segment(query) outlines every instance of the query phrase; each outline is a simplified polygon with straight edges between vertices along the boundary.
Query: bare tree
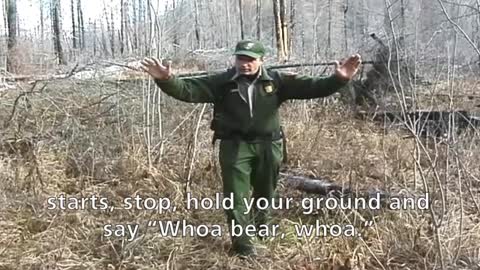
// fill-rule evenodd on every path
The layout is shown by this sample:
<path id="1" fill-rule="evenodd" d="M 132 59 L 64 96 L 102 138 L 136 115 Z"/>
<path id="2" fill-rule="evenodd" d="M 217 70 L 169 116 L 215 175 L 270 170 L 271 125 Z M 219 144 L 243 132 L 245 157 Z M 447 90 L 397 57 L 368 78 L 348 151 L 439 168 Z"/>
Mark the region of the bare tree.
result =
<path id="1" fill-rule="evenodd" d="M 242 40 L 245 38 L 244 31 L 244 24 L 243 13 L 242 0 L 238 0 L 239 11 L 240 25 L 240 36 Z"/>
<path id="2" fill-rule="evenodd" d="M 282 18 L 280 8 L 280 0 L 273 0 L 273 8 L 274 16 L 275 28 L 275 32 L 277 48 L 277 57 L 278 61 L 284 61 L 286 57 L 285 48 L 285 44 L 283 35 Z"/>
<path id="3" fill-rule="evenodd" d="M 406 36 L 406 26 L 405 9 L 405 5 L 404 1 L 406 0 L 402 0 L 400 1 L 401 9 L 400 13 L 401 19 L 401 37 L 402 43 L 400 44 L 403 49 L 405 45 L 404 43 Z"/>
<path id="4" fill-rule="evenodd" d="M 15 64 L 13 60 L 15 53 L 15 49 L 17 42 L 17 15 L 16 0 L 8 0 L 7 5 L 7 15 L 8 33 L 7 50 L 8 48 L 7 61 L 7 71 L 12 72 L 16 72 Z"/>
<path id="5" fill-rule="evenodd" d="M 225 0 L 224 7 L 225 5 L 225 12 L 226 18 L 225 16 L 226 21 L 225 28 L 225 40 L 226 46 L 229 46 L 230 35 L 231 29 L 231 23 L 230 12 L 229 0 Z"/>
<path id="6" fill-rule="evenodd" d="M 121 0 L 120 5 L 120 15 L 121 19 L 120 24 L 120 52 L 123 56 L 124 50 L 124 39 L 125 25 L 126 21 L 125 20 L 125 1 L 123 0 Z"/>
<path id="7" fill-rule="evenodd" d="M 133 0 L 133 10 L 132 15 L 133 13 L 132 19 L 132 23 L 134 31 L 133 32 L 133 48 L 136 50 L 138 47 L 138 24 L 137 11 L 138 9 L 137 4 L 137 0 Z"/>
<path id="8" fill-rule="evenodd" d="M 200 40 L 200 33 L 199 16 L 199 7 L 198 1 L 200 0 L 195 0 L 193 1 L 194 5 L 195 25 L 195 32 L 196 44 L 196 48 L 200 48 L 201 47 Z"/>
<path id="9" fill-rule="evenodd" d="M 150 56 L 151 52 L 153 43 L 153 37 L 152 39 L 154 21 L 152 17 L 151 6 L 151 0 L 146 0 L 146 16 L 145 29 L 146 27 L 144 39 L 145 40 L 144 44 L 145 48 L 145 54 Z"/>
<path id="10" fill-rule="evenodd" d="M 289 49 L 291 54 L 293 53 L 293 45 L 294 47 L 293 40 L 294 40 L 293 38 L 295 31 L 295 21 L 296 7 L 295 3 L 297 3 L 293 0 L 291 0 L 290 3 L 290 32 L 288 44 Z"/>
<path id="11" fill-rule="evenodd" d="M 174 27 L 173 32 L 174 37 L 173 37 L 174 55 L 176 55 L 178 50 L 179 41 L 178 30 L 176 27 Z M 177 19 L 177 13 L 176 8 L 177 4 L 177 0 L 172 0 L 173 14 L 173 19 L 176 23 Z"/>
<path id="12" fill-rule="evenodd" d="M 58 62 L 58 64 L 62 65 L 67 63 L 65 59 L 61 43 L 61 37 L 60 39 L 61 34 L 60 13 L 61 8 L 60 4 L 60 0 L 51 0 L 51 17 L 52 25 L 53 39 L 55 55 L 56 55 Z"/>
<path id="13" fill-rule="evenodd" d="M 220 28 L 218 31 L 212 29 L 216 29 L 216 24 L 217 26 L 218 22 L 216 22 L 215 11 L 215 7 L 212 7 L 212 3 L 210 1 L 206 1 L 205 3 L 204 1 L 205 6 L 204 10 L 206 10 L 210 22 L 208 27 L 204 27 L 203 33 L 202 36 L 204 40 L 204 42 L 203 46 L 207 47 L 208 46 L 214 46 L 218 47 L 223 45 L 220 44 L 224 41 L 220 39 L 219 40 L 220 36 L 215 33 L 222 32 Z M 210 40 L 212 45 L 206 43 Z M 207 28 L 214 30 L 212 31 L 208 31 Z"/>
<path id="14" fill-rule="evenodd" d="M 262 9 L 261 0 L 256 0 L 256 36 L 257 40 L 261 40 L 261 36 L 262 20 L 262 15 L 261 13 Z M 293 1 L 292 2 L 293 4 Z"/>
<path id="15" fill-rule="evenodd" d="M 96 25 L 97 20 L 96 19 L 93 23 L 93 55 L 96 56 L 97 50 L 97 23 Z"/>
<path id="16" fill-rule="evenodd" d="M 101 33 L 101 45 L 103 50 L 104 56 L 108 56 L 109 55 L 107 42 L 105 34 L 104 24 L 100 21 Z M 108 23 L 108 16 L 106 16 L 107 24 L 107 28 L 109 28 Z M 107 30 L 108 32 L 108 29 Z"/>
<path id="17" fill-rule="evenodd" d="M 339 56 L 337 55 L 343 54 L 342 50 L 346 47 L 341 42 L 341 37 L 343 37 L 342 31 L 345 29 L 341 26 L 345 23 L 344 19 L 345 13 L 347 9 L 345 6 L 345 0 L 328 0 L 328 5 L 327 42 L 325 49 L 325 56 L 328 58 L 335 58 Z"/>
<path id="18" fill-rule="evenodd" d="M 44 24 L 44 15 L 43 11 L 44 9 L 44 5 L 43 0 L 39 0 L 39 4 L 40 18 L 40 42 L 41 46 L 43 46 L 44 38 L 44 31 L 45 33 Z"/>
<path id="19" fill-rule="evenodd" d="M 115 38 L 114 15 L 113 7 L 111 7 L 110 14 L 110 29 L 108 29 L 108 31 L 110 34 L 110 42 L 112 57 L 113 59 L 115 56 Z M 107 22 L 108 24 L 108 21 Z"/>
<path id="20" fill-rule="evenodd" d="M 286 58 L 288 59 L 290 55 L 290 52 L 288 44 L 289 37 L 288 30 L 287 13 L 286 0 L 280 0 L 280 16 L 282 36 L 282 40 L 285 57 Z"/>
<path id="21" fill-rule="evenodd" d="M 71 11 L 72 29 L 72 34 L 73 48 L 76 49 L 77 47 L 77 41 L 78 39 L 76 30 L 77 28 L 75 24 L 76 23 L 75 18 L 75 5 L 74 0 L 71 0 Z"/>
<path id="22" fill-rule="evenodd" d="M 77 24 L 78 30 L 79 46 L 82 50 L 85 49 L 85 32 L 84 23 L 83 12 L 82 7 L 81 0 L 77 0 L 77 17 L 78 21 Z"/>
<path id="23" fill-rule="evenodd" d="M 453 25 L 454 29 L 460 33 L 471 46 L 474 49 L 480 59 L 480 49 L 475 43 L 472 39 L 459 24 L 452 19 L 449 13 L 446 9 L 445 6 L 441 0 L 437 0 L 441 7 L 441 9 L 443 13 L 451 25 Z"/>
<path id="24" fill-rule="evenodd" d="M 143 54 L 145 53 L 141 51 L 145 48 L 145 46 L 141 46 L 140 44 L 144 44 L 148 41 L 145 38 L 146 27 L 145 20 L 145 0 L 138 0 L 138 33 L 137 33 L 140 50 L 139 54 Z"/>
<path id="25" fill-rule="evenodd" d="M 348 27 L 346 21 L 347 23 L 348 16 L 347 16 L 349 8 L 349 0 L 345 0 L 343 8 L 343 12 L 344 30 L 344 51 L 347 52 L 348 50 Z"/>
<path id="26" fill-rule="evenodd" d="M 476 25 L 475 30 L 476 28 L 476 33 L 477 47 L 480 48 L 480 1 L 478 0 L 476 1 L 476 5 L 478 16 L 476 16 Z M 478 57 L 479 59 L 479 65 L 480 63 L 480 56 Z"/>

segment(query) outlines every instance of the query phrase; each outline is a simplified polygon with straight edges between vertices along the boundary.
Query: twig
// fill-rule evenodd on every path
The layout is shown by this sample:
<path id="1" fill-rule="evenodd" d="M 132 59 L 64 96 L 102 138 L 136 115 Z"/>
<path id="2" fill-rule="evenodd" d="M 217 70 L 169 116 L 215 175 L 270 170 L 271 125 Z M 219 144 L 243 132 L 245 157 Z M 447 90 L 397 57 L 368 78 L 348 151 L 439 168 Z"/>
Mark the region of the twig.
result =
<path id="1" fill-rule="evenodd" d="M 478 9 L 470 5 L 466 4 L 452 2 L 450 1 L 442 0 L 442 2 L 453 5 L 464 7 L 470 8 L 471 9 L 478 13 L 480 13 L 480 9 Z"/>
<path id="2" fill-rule="evenodd" d="M 105 63 L 110 64 L 116 66 L 127 68 L 131 70 L 138 71 L 138 69 L 128 65 L 120 63 L 109 61 L 102 61 Z"/>
<path id="3" fill-rule="evenodd" d="M 198 118 L 194 135 L 193 150 L 191 161 L 190 165 L 187 179 L 185 189 L 185 194 L 190 191 L 191 181 L 192 172 L 194 167 L 195 159 L 197 148 L 197 139 L 201 121 L 206 108 L 206 104 L 204 104 Z"/>
<path id="4" fill-rule="evenodd" d="M 93 103 L 80 107 L 80 109 L 84 109 L 100 104 L 107 99 L 119 93 L 116 92 L 115 93 L 111 93 L 100 98 L 101 99 Z"/>
<path id="5" fill-rule="evenodd" d="M 480 50 L 475 44 L 464 30 L 456 23 L 451 19 L 442 1 L 443 0 L 437 0 L 441 6 L 442 11 L 446 17 L 449 22 L 461 33 L 468 42 L 471 45 L 478 55 L 480 58 Z"/>
<path id="6" fill-rule="evenodd" d="M 15 114 L 18 103 L 21 97 L 31 94 L 38 93 L 40 93 L 46 88 L 47 84 L 43 85 L 41 89 L 37 91 L 34 91 L 34 89 L 37 83 L 37 80 L 32 87 L 30 91 L 27 91 L 22 93 L 18 95 L 14 102 L 14 104 L 10 115 L 7 121 L 5 122 L 4 127 L 5 129 L 8 128 Z"/>

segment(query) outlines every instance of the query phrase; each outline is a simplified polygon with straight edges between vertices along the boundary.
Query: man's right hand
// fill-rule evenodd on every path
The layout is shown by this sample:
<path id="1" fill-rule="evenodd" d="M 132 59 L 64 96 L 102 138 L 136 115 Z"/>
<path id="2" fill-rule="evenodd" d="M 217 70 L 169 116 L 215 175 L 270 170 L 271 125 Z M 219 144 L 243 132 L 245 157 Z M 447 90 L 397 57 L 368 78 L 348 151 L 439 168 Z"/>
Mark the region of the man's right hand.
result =
<path id="1" fill-rule="evenodd" d="M 144 59 L 141 63 L 140 69 L 149 74 L 155 79 L 162 80 L 167 80 L 171 78 L 172 77 L 171 66 L 171 61 L 168 61 L 167 65 L 165 66 L 156 58 L 151 57 L 153 58 L 144 58 Z"/>

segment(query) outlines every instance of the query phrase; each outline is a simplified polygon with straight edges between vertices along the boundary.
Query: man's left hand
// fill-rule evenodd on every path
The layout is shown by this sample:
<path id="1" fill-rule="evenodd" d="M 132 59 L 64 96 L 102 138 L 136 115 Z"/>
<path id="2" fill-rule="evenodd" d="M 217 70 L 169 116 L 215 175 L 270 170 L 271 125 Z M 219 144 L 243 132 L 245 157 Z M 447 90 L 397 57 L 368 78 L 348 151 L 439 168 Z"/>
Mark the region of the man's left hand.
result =
<path id="1" fill-rule="evenodd" d="M 361 64 L 361 57 L 359 54 L 355 54 L 343 60 L 339 63 L 338 61 L 335 61 L 335 75 L 342 80 L 348 81 L 350 80 L 355 76 L 359 69 L 359 65 Z"/>

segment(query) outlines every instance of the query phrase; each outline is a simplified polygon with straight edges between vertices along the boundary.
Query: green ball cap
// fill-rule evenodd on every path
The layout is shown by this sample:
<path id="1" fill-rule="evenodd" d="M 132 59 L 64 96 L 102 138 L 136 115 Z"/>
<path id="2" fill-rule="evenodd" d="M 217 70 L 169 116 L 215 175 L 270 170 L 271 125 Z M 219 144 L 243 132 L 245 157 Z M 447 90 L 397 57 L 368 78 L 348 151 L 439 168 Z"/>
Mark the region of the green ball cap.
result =
<path id="1" fill-rule="evenodd" d="M 238 42 L 235 48 L 234 56 L 235 55 L 243 55 L 251 57 L 257 59 L 263 57 L 265 54 L 265 49 L 261 43 L 256 41 L 247 40 L 243 40 L 243 41 Z"/>

